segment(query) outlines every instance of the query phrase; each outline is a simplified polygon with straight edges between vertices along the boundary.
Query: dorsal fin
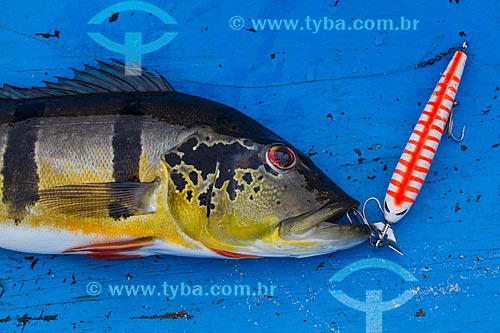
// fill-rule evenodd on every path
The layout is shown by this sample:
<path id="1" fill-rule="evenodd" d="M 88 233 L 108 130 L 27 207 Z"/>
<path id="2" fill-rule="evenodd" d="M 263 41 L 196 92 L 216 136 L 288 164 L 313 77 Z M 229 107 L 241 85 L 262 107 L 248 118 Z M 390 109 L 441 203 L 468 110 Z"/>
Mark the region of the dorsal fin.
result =
<path id="1" fill-rule="evenodd" d="M 127 71 L 132 71 L 134 75 L 125 75 L 125 64 L 113 58 L 110 63 L 99 61 L 99 68 L 86 65 L 83 71 L 72 69 L 74 76 L 72 79 L 60 77 L 55 77 L 58 82 L 50 82 L 44 81 L 46 87 L 21 88 L 12 86 L 5 84 L 0 90 L 0 99 L 13 99 L 17 100 L 24 99 L 47 98 L 52 97 L 85 94 L 94 94 L 124 92 L 173 92 L 174 90 L 165 78 L 160 74 L 156 72 L 154 73 L 140 67 L 127 67 Z"/>

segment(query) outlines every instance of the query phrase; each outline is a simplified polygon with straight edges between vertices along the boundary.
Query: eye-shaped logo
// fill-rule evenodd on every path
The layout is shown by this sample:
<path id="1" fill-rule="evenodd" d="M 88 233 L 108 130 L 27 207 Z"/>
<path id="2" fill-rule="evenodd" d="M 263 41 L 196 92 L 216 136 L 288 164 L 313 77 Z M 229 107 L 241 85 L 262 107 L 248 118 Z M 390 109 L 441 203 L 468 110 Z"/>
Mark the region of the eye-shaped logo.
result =
<path id="1" fill-rule="evenodd" d="M 114 52 L 120 53 L 125 55 L 126 75 L 140 75 L 140 70 L 142 55 L 153 52 L 163 47 L 175 38 L 178 33 L 165 33 L 158 39 L 147 44 L 142 44 L 142 34 L 139 32 L 129 32 L 125 33 L 125 44 L 120 44 L 114 41 L 110 40 L 101 33 L 92 32 L 88 34 L 92 39 L 102 46 Z M 141 11 L 153 14 L 166 24 L 177 24 L 177 22 L 167 13 L 161 9 L 151 4 L 140 1 L 125 1 L 109 6 L 94 16 L 88 23 L 94 25 L 101 24 L 113 14 L 125 11 Z"/>
<path id="2" fill-rule="evenodd" d="M 382 316 L 383 312 L 397 308 L 403 305 L 411 299 L 416 294 L 416 290 L 407 290 L 397 297 L 391 300 L 383 301 L 382 294 L 382 290 L 366 290 L 366 300 L 363 302 L 356 299 L 352 298 L 340 290 L 330 289 L 329 292 L 333 296 L 340 302 L 349 307 L 366 313 L 366 332 L 382 332 Z M 419 281 L 411 273 L 402 267 L 390 261 L 382 259 L 368 259 L 355 262 L 345 267 L 332 276 L 329 281 L 333 283 L 338 283 L 342 281 L 350 274 L 360 270 L 371 269 L 384 269 L 389 270 L 397 274 L 407 282 L 414 282 Z"/>

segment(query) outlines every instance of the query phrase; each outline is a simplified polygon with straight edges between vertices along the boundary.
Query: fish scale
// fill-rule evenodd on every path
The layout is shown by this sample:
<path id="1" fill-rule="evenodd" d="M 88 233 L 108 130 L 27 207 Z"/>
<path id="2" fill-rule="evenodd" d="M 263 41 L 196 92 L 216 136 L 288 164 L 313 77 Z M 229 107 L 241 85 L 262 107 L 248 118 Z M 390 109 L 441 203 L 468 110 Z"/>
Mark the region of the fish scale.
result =
<path id="1" fill-rule="evenodd" d="M 60 186 L 75 182 L 108 182 L 113 181 L 113 165 L 112 161 L 114 153 L 112 147 L 112 134 L 116 116 L 107 116 L 103 117 L 82 117 L 78 119 L 69 120 L 64 118 L 41 120 L 39 127 L 38 136 L 35 151 L 35 159 L 39 180 L 39 189 L 45 189 L 55 186 Z"/>
<path id="2" fill-rule="evenodd" d="M 384 217 L 387 222 L 394 223 L 400 220 L 410 209 L 419 193 L 427 175 L 452 111 L 454 103 L 467 57 L 463 51 L 457 51 L 439 80 L 416 125 L 399 160 L 389 183 L 384 202 Z"/>

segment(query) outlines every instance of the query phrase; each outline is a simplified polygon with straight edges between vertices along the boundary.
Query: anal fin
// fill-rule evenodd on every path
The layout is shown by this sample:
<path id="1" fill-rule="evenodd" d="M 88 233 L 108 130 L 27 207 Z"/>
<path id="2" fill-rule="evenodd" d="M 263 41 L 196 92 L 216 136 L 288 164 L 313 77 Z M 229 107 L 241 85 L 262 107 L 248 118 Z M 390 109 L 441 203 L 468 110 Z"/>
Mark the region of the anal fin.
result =
<path id="1" fill-rule="evenodd" d="M 120 259 L 136 258 L 141 257 L 133 252 L 148 246 L 152 246 L 154 243 L 154 237 L 143 237 L 125 241 L 89 245 L 85 246 L 70 248 L 63 251 L 65 254 L 75 253 L 99 259 L 109 259 L 107 260 Z"/>
<path id="2" fill-rule="evenodd" d="M 212 251 L 222 256 L 229 258 L 237 259 L 252 258 L 259 258 L 259 256 L 242 254 L 237 253 L 223 250 L 212 248 L 208 248 Z"/>

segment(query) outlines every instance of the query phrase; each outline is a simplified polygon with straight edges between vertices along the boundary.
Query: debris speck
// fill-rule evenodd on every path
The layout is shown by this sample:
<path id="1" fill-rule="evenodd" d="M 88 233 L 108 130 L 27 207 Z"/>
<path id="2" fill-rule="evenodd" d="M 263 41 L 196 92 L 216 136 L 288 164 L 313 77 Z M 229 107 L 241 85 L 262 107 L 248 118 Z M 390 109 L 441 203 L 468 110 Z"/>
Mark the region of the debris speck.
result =
<path id="1" fill-rule="evenodd" d="M 53 34 L 47 33 L 35 33 L 35 36 L 40 36 L 47 39 L 51 37 L 60 38 L 60 32 L 59 30 L 55 30 Z"/>
<path id="2" fill-rule="evenodd" d="M 318 154 L 318 153 L 314 151 L 314 145 L 312 145 L 312 146 L 307 153 L 307 156 L 310 157 Z"/>
<path id="3" fill-rule="evenodd" d="M 111 23 L 115 22 L 118 18 L 119 14 L 119 12 L 112 12 L 110 19 L 109 17 L 109 22 Z"/>
<path id="4" fill-rule="evenodd" d="M 23 329 L 24 331 L 25 326 L 32 321 L 43 321 L 48 322 L 52 321 L 57 320 L 58 315 L 42 315 L 44 314 L 44 310 L 42 310 L 40 316 L 38 317 L 31 317 L 27 314 L 25 314 L 21 317 L 17 317 L 17 321 L 23 325 Z"/>
<path id="5" fill-rule="evenodd" d="M 416 313 L 415 316 L 418 317 L 425 317 L 426 313 L 425 312 L 421 307 Z"/>
<path id="6" fill-rule="evenodd" d="M 450 294 L 451 292 L 455 292 L 455 294 L 458 294 L 460 292 L 460 288 L 458 283 L 455 284 L 450 286 L 449 290 Z"/>
<path id="7" fill-rule="evenodd" d="M 37 263 L 38 263 L 39 259 L 40 258 L 34 258 L 33 257 L 32 262 L 30 266 L 30 270 L 33 270 Z"/>
<path id="8" fill-rule="evenodd" d="M 157 319 L 161 320 L 168 319 L 178 319 L 185 318 L 189 320 L 193 318 L 195 316 L 188 314 L 186 310 L 181 310 L 183 311 L 173 312 L 166 312 L 165 314 L 159 315 L 153 315 L 149 316 L 143 315 L 139 317 L 131 317 L 130 319 L 134 320 L 139 319 Z"/>

